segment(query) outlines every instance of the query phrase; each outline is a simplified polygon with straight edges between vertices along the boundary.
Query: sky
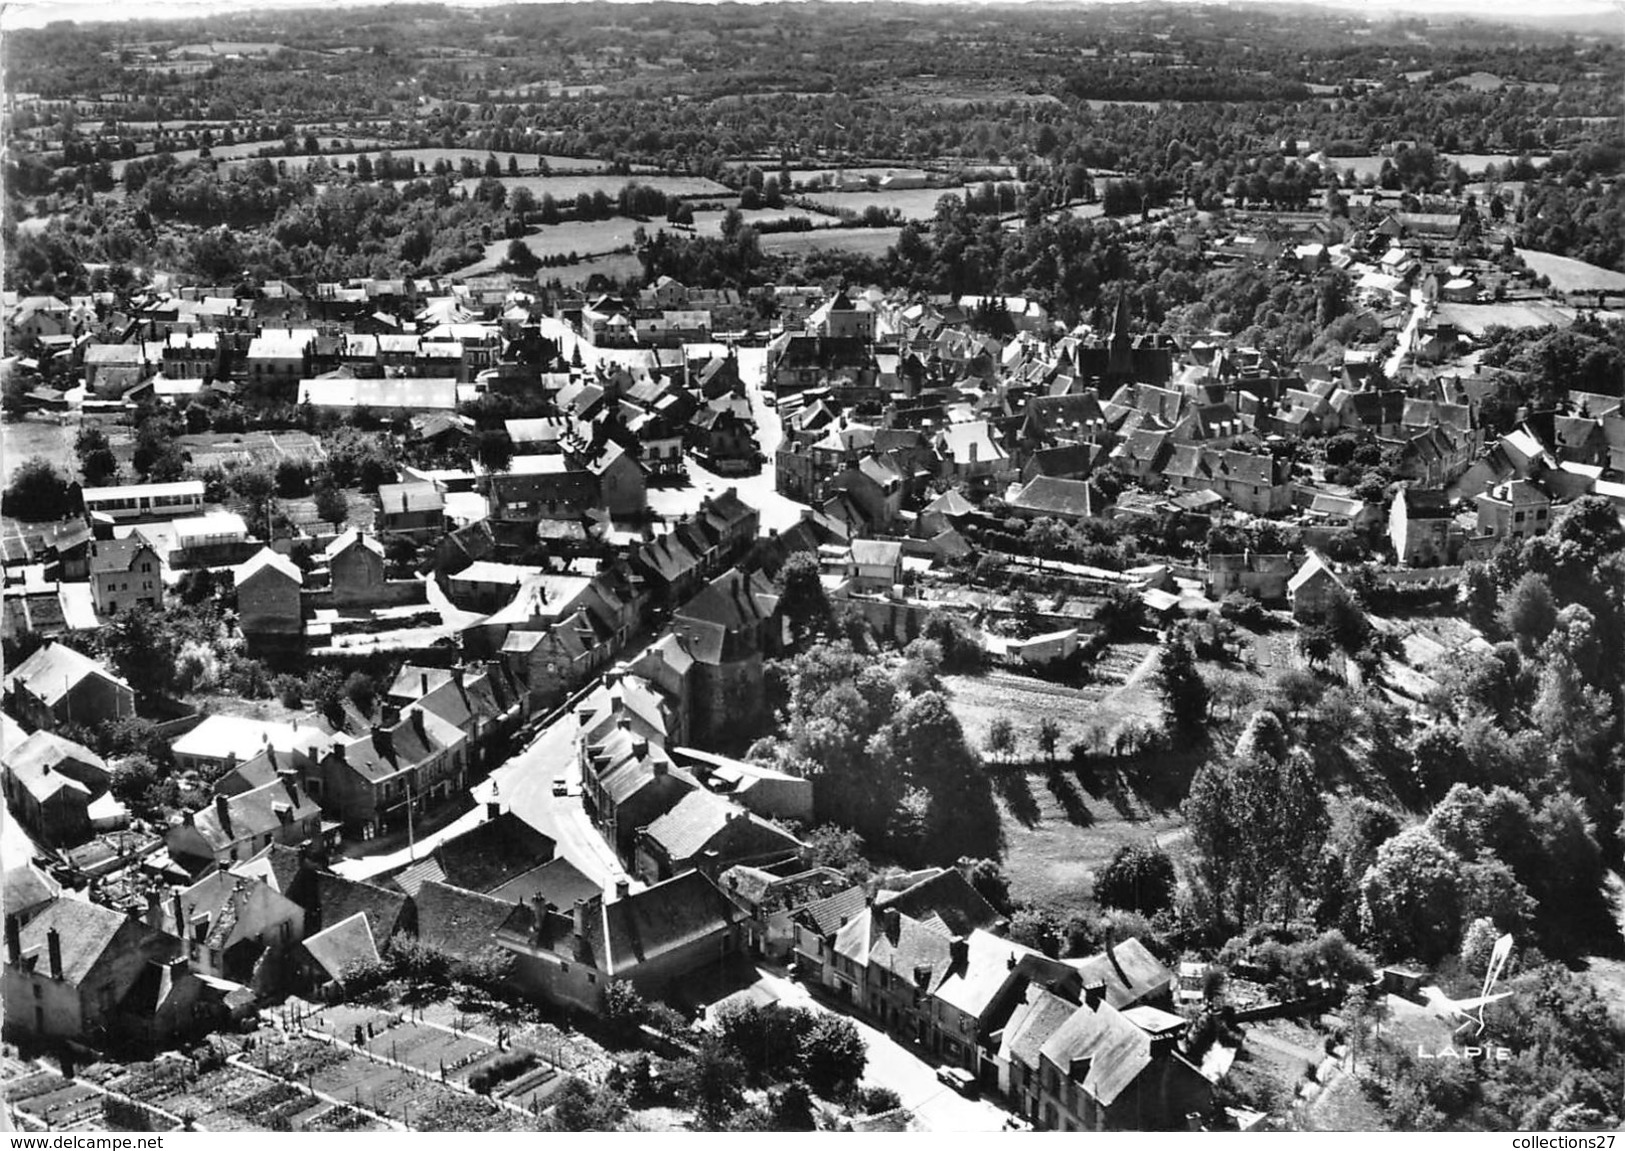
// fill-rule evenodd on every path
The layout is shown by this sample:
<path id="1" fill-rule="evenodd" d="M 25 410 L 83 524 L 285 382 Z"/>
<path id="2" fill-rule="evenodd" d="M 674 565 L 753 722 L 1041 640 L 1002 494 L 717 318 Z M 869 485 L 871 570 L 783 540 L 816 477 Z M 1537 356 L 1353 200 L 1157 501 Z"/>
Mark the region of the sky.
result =
<path id="1" fill-rule="evenodd" d="M 390 0 L 385 0 L 311 0 L 159 0 L 125 0 L 121 3 L 110 3 L 106 0 L 0 0 L 0 27 L 38 27 L 57 20 L 92 22 L 112 20 L 183 18 L 274 7 L 284 9 L 344 6 L 374 6 Z M 1376 18 L 1395 15 L 1422 16 L 1468 13 L 1483 19 L 1529 19 L 1531 11 L 1529 0 L 1294 0 L 1326 7 L 1363 11 Z M 1621 31 L 1625 33 L 1625 0 L 1540 0 L 1538 11 L 1548 17 L 1613 15 Z M 510 3 L 514 0 L 443 0 L 453 7 L 482 7 Z M 1243 3 L 1263 2 L 1267 0 L 1238 0 Z M 771 0 L 744 0 L 748 2 L 775 2 Z M 688 0 L 703 3 L 709 0 Z"/>

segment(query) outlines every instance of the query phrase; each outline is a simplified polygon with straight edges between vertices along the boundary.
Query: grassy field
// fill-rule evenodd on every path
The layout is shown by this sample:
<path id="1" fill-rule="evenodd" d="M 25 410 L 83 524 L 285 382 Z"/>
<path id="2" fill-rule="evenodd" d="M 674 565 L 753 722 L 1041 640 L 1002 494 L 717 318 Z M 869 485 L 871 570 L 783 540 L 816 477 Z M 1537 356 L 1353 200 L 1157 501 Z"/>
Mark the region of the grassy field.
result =
<path id="1" fill-rule="evenodd" d="M 1018 737 L 1017 761 L 1026 761 L 1027 768 L 994 768 L 1006 846 L 1005 868 L 1015 897 L 1065 913 L 1089 893 L 1095 874 L 1123 844 L 1155 838 L 1163 847 L 1176 852 L 1186 837 L 1176 808 L 1192 764 L 1178 755 L 1160 758 L 1151 774 L 1125 775 L 1107 767 L 1075 770 L 1067 760 L 1072 743 L 1084 740 L 1091 726 L 1103 723 L 1108 731 L 1128 719 L 1155 721 L 1161 710 L 1155 695 L 1141 678 L 1129 684 L 1100 682 L 1079 690 L 1004 672 L 977 677 L 951 676 L 943 678 L 968 741 L 981 749 L 994 718 L 1010 716 Z M 1104 660 L 1103 677 L 1126 678 L 1142 666 L 1149 644 L 1119 646 Z M 1037 726 L 1045 717 L 1058 720 L 1063 730 L 1055 770 L 1047 769 L 1036 739 Z"/>
<path id="2" fill-rule="evenodd" d="M 1544 275 L 1550 280 L 1552 287 L 1560 291 L 1604 291 L 1612 293 L 1625 291 L 1625 274 L 1572 258 L 1534 250 L 1517 248 L 1516 253 L 1536 275 Z"/>
<path id="3" fill-rule="evenodd" d="M 866 192 L 813 192 L 807 197 L 814 202 L 835 209 L 842 209 L 860 213 L 871 207 L 899 210 L 904 220 L 925 221 L 934 218 L 938 201 L 945 195 L 957 195 L 964 198 L 965 188 L 921 188 Z"/>
<path id="4" fill-rule="evenodd" d="M 526 246 L 540 258 L 564 256 L 574 253 L 582 257 L 605 255 L 633 245 L 633 230 L 640 226 L 636 221 L 626 218 L 613 218 L 608 220 L 571 222 L 545 227 L 523 238 Z M 505 259 L 510 240 L 498 240 L 487 246 L 480 262 L 460 271 L 458 275 L 469 275 L 496 268 Z M 582 266 L 578 265 L 571 268 L 545 269 L 544 279 L 557 274 L 563 280 L 564 274 Z M 640 268 L 635 256 L 626 255 L 621 258 Z M 592 272 L 581 274 L 583 280 Z"/>
<path id="5" fill-rule="evenodd" d="M 757 209 L 740 212 L 745 224 L 753 225 L 765 222 L 796 218 L 810 219 L 814 228 L 828 227 L 836 222 L 833 218 L 797 209 Z M 713 237 L 720 236 L 722 223 L 727 213 L 722 211 L 702 211 L 694 213 L 694 225 L 698 235 Z M 651 232 L 656 225 L 650 225 Z"/>
<path id="6" fill-rule="evenodd" d="M 544 194 L 551 194 L 557 202 L 573 200 L 582 193 L 593 194 L 600 191 L 614 198 L 626 184 L 635 183 L 662 191 L 668 196 L 685 197 L 714 197 L 732 200 L 736 193 L 717 182 L 701 177 L 632 174 L 628 175 L 599 174 L 499 177 L 509 192 L 519 187 L 526 187 L 540 200 Z M 461 180 L 458 185 L 473 193 L 479 180 Z M 506 165 L 506 157 L 498 156 L 499 161 Z"/>
<path id="7" fill-rule="evenodd" d="M 0 470 L 7 485 L 19 464 L 35 456 L 45 457 L 77 479 L 78 475 L 73 445 L 77 432 L 77 423 L 60 424 L 52 416 L 35 416 L 21 419 L 8 418 L 0 428 Z"/>
<path id="8" fill-rule="evenodd" d="M 760 238 L 760 246 L 764 253 L 776 255 L 802 255 L 812 252 L 837 251 L 879 257 L 897 242 L 901 228 L 891 227 L 864 229 L 820 229 L 810 232 L 765 235 Z"/>
<path id="9" fill-rule="evenodd" d="M 1374 179 L 1379 176 L 1384 161 L 1391 158 L 1380 155 L 1330 156 L 1327 163 L 1344 174 L 1358 179 L 1368 175 Z M 1441 154 L 1439 159 L 1444 163 L 1456 162 L 1470 175 L 1481 173 L 1490 163 L 1502 168 L 1517 157 L 1511 154 Z M 1532 156 L 1531 163 L 1536 168 L 1543 167 L 1550 157 Z"/>

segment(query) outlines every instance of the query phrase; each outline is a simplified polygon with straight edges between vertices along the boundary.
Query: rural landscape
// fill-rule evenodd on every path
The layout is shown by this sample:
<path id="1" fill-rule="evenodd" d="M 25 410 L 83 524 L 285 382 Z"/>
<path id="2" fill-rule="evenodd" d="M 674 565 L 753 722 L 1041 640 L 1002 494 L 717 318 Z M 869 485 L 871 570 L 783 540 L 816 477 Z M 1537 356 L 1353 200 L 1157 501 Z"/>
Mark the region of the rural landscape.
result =
<path id="1" fill-rule="evenodd" d="M 18 1132 L 1612 1131 L 1625 1115 L 1625 88 L 1625 36 L 1616 11 L 1384 15 L 1327 4 L 812 3 L 401 4 L 6 25 L 4 37 L 0 768 L 4 1123 Z"/>

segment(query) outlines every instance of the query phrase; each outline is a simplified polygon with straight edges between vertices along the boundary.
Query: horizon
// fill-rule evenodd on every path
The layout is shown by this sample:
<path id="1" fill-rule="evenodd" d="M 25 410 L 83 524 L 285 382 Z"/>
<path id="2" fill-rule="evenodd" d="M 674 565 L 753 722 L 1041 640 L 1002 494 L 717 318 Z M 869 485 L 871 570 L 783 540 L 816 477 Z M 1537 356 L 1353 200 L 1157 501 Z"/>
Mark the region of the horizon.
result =
<path id="1" fill-rule="evenodd" d="M 1412 0 L 1370 3 L 1365 0 L 1072 0 L 1080 6 L 1098 7 L 1163 2 L 1175 4 L 1267 7 L 1310 6 L 1378 20 L 1407 17 L 1472 19 L 1525 25 L 1617 17 L 1617 32 L 1625 35 L 1625 0 L 1557 0 L 1541 5 L 1537 14 L 1522 0 Z M 297 11 L 315 8 L 376 8 L 404 0 L 349 0 L 336 6 L 323 0 L 149 0 L 138 5 L 112 7 L 103 0 L 5 0 L 0 6 L 0 29 L 40 28 L 63 20 L 82 25 L 159 22 L 271 11 Z M 449 8 L 474 10 L 532 3 L 588 3 L 594 0 L 432 0 Z M 991 6 L 999 4 L 1052 3 L 1056 0 L 898 0 L 927 6 Z M 805 2 L 801 0 L 672 0 L 697 5 L 734 2 L 756 5 Z M 610 3 L 632 5 L 653 0 L 604 0 Z M 875 0 L 829 0 L 837 3 L 866 4 Z"/>

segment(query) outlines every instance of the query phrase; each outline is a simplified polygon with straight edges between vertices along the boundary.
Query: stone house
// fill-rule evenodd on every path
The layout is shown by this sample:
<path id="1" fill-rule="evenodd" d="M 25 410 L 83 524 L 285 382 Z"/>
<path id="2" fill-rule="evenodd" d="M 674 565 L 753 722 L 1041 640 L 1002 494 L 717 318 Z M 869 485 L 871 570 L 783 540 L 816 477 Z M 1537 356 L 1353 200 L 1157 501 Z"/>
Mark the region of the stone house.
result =
<path id="1" fill-rule="evenodd" d="M 696 867 L 715 877 L 728 866 L 743 863 L 758 866 L 776 865 L 798 857 L 805 846 L 794 836 L 727 799 L 704 790 L 694 790 L 640 832 L 636 840 L 635 871 L 645 882 L 654 883 Z"/>
<path id="2" fill-rule="evenodd" d="M 196 873 L 213 864 L 224 868 L 253 856 L 274 843 L 293 846 L 321 837 L 321 808 L 302 786 L 294 769 L 285 768 L 276 781 L 233 795 L 216 794 L 211 805 L 197 812 L 185 812 L 180 823 L 168 830 L 165 843 L 173 860 Z"/>
<path id="3" fill-rule="evenodd" d="M 302 597 L 303 573 L 293 561 L 266 547 L 234 569 L 240 626 L 247 636 L 275 634 L 294 635 L 302 633 Z"/>
<path id="4" fill-rule="evenodd" d="M 135 695 L 129 684 L 93 660 L 58 642 L 48 642 L 16 667 L 4 680 L 6 711 L 36 729 L 50 730 L 69 722 L 90 726 L 135 714 Z"/>
<path id="5" fill-rule="evenodd" d="M 97 541 L 90 546 L 90 581 L 93 604 L 100 615 L 111 616 L 136 606 L 157 608 L 162 604 L 163 588 L 160 560 L 155 550 L 137 535 L 121 540 Z"/>
<path id="6" fill-rule="evenodd" d="M 1452 557 L 1453 515 L 1447 495 L 1443 490 L 1412 487 L 1403 487 L 1396 493 L 1389 511 L 1389 539 L 1398 563 L 1407 567 L 1434 566 L 1450 562 Z"/>

